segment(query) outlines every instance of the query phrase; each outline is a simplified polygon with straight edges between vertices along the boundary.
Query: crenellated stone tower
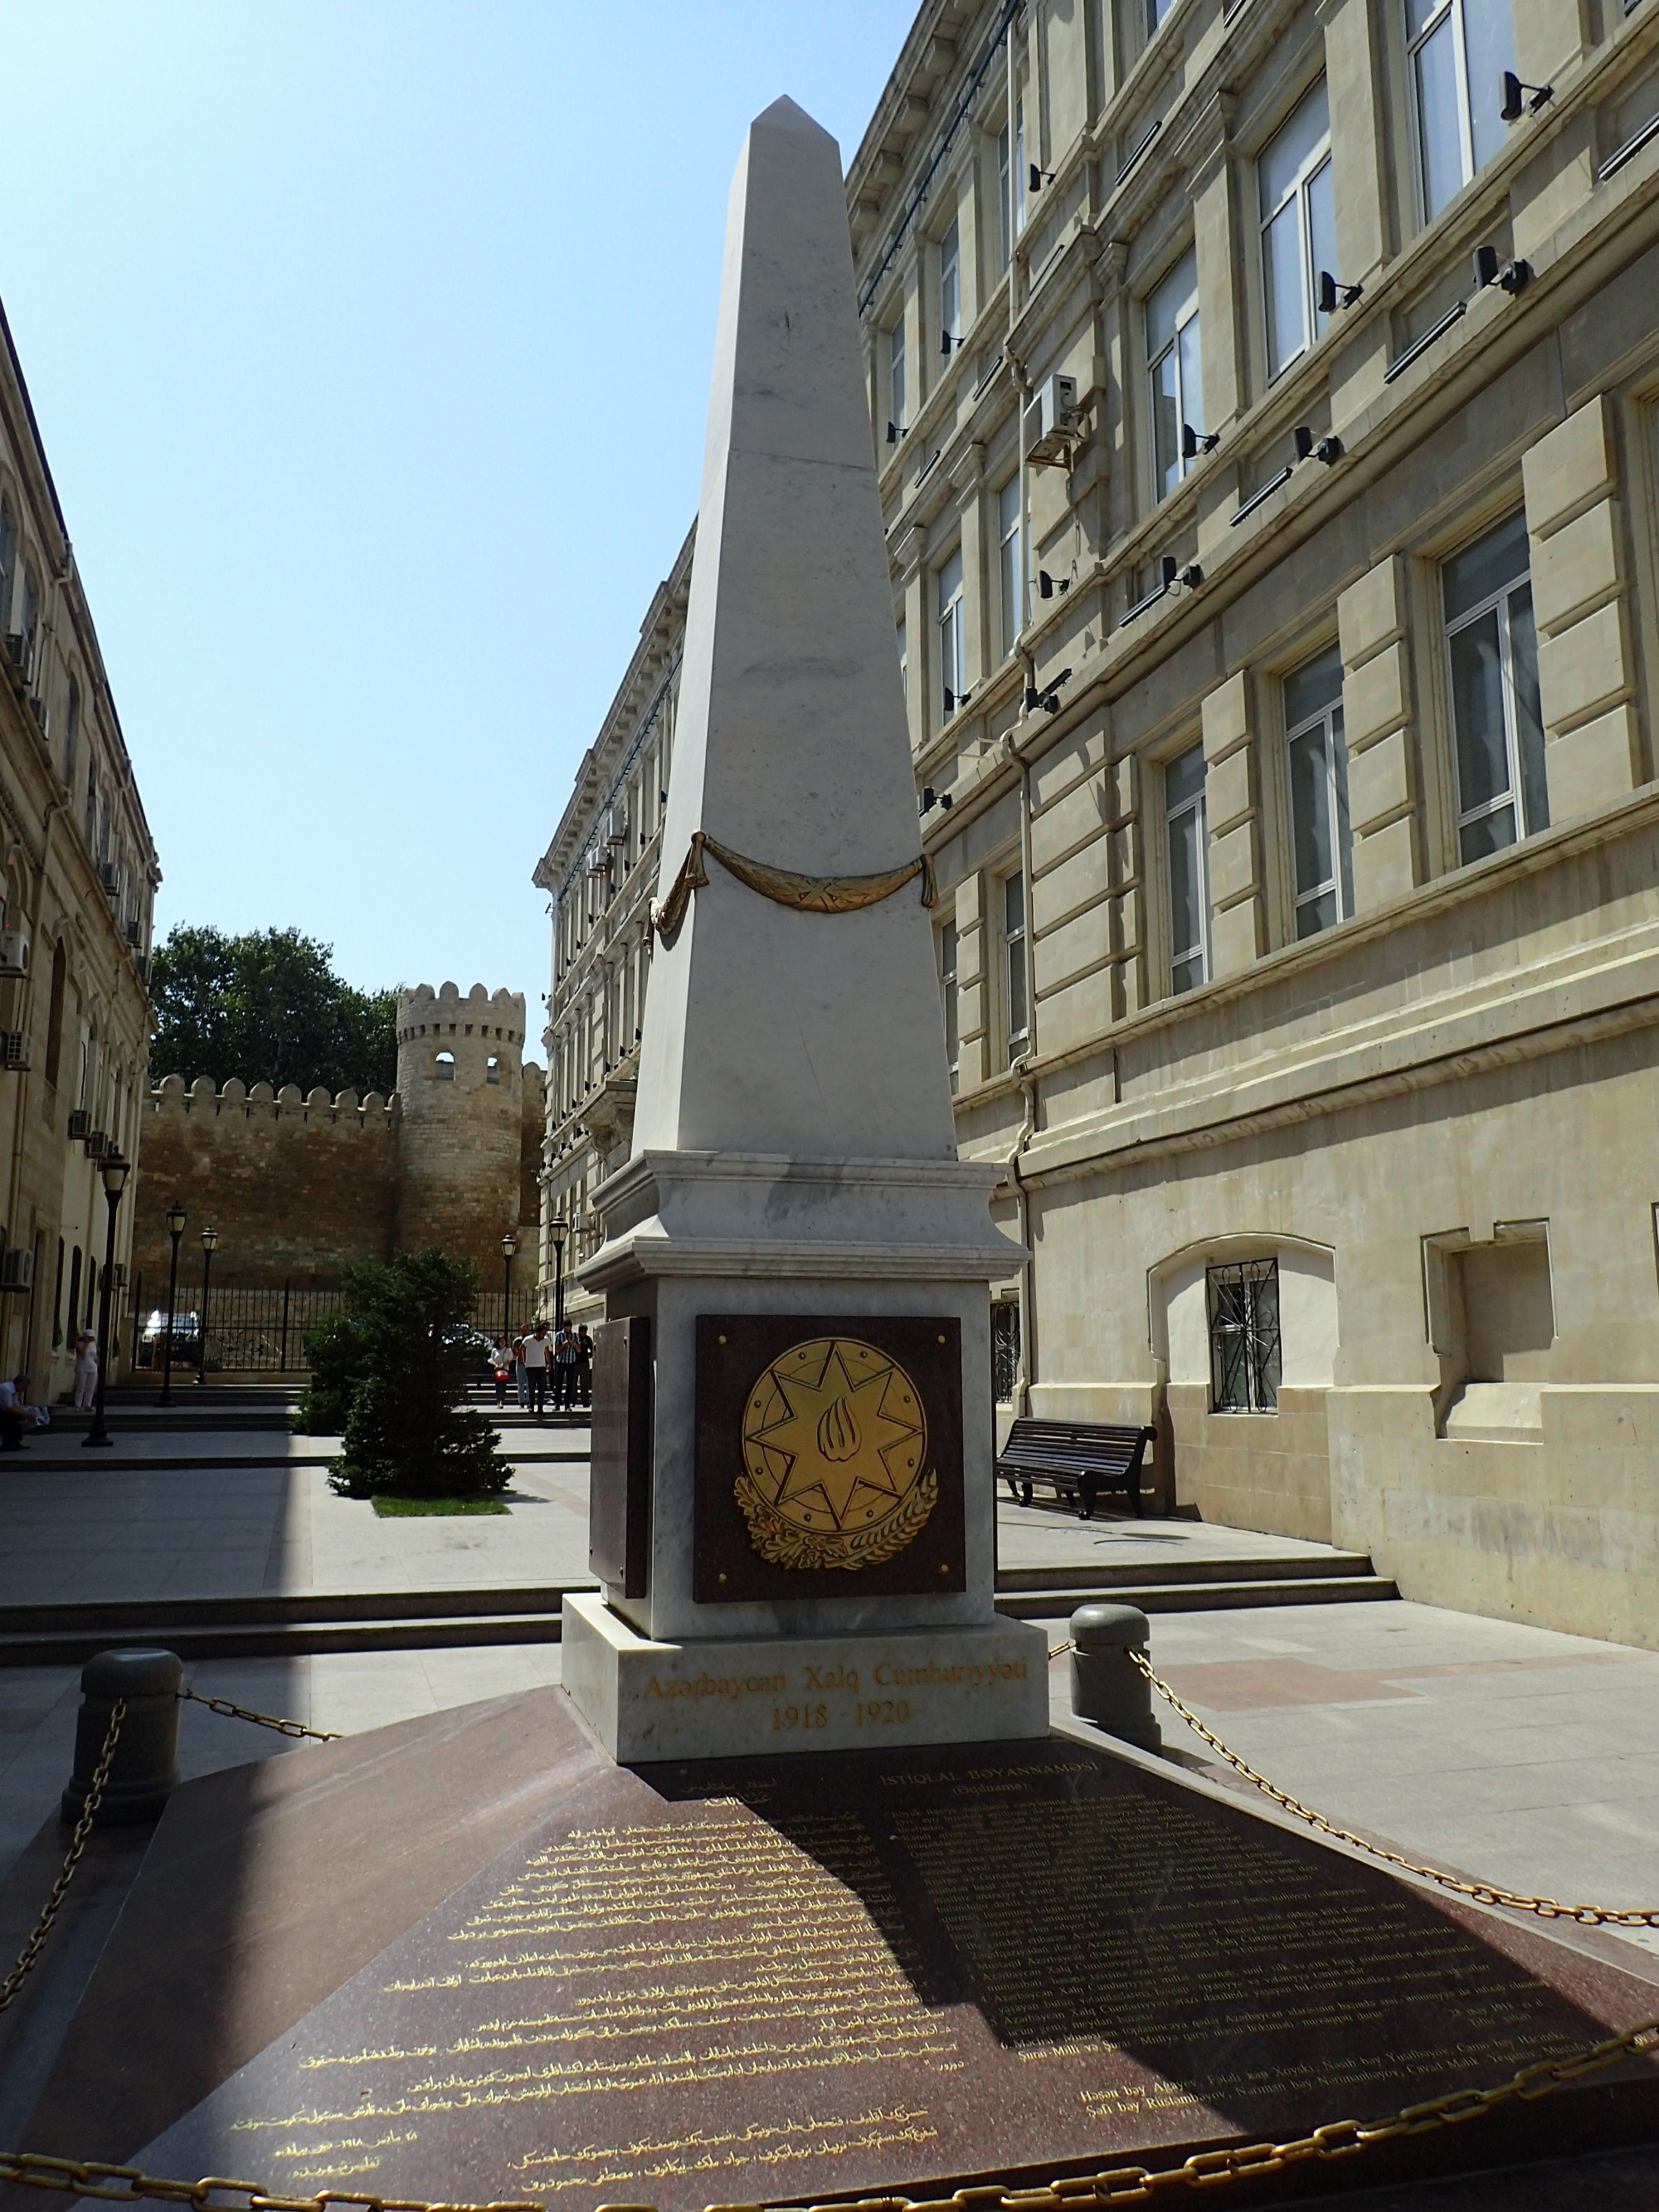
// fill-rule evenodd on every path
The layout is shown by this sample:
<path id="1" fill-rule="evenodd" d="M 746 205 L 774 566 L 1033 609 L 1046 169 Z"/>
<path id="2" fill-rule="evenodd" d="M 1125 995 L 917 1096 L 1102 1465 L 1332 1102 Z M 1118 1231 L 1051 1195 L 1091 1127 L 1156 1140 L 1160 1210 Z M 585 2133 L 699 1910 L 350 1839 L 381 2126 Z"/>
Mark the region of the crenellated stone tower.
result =
<path id="1" fill-rule="evenodd" d="M 478 1265 L 484 1286 L 497 1287 L 501 1267 L 501 1237 L 508 1227 L 515 1228 L 526 1103 L 523 1057 L 526 1007 L 523 995 L 474 985 L 465 994 L 447 981 L 435 992 L 425 984 L 399 994 L 398 1004 L 398 1188 L 396 1243 L 405 1250 L 434 1243 Z M 539 1119 L 540 1095 L 532 1103 Z"/>

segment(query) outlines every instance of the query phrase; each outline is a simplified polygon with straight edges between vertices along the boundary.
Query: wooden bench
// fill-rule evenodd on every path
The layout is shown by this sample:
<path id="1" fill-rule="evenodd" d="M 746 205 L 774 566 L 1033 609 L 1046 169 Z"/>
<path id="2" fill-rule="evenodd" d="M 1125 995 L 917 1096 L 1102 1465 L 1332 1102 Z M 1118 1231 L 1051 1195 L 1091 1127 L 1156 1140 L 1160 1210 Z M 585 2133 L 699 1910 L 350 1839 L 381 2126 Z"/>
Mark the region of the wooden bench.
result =
<path id="1" fill-rule="evenodd" d="M 1035 1483 L 1051 1486 L 1057 1500 L 1076 1498 L 1080 1519 L 1090 1519 L 1101 1491 L 1127 1491 L 1137 1516 L 1141 1513 L 1140 1474 L 1147 1448 L 1156 1439 L 1153 1428 L 1018 1418 L 996 1462 L 996 1473 L 1006 1479 L 1017 1503 L 1030 1505 Z"/>

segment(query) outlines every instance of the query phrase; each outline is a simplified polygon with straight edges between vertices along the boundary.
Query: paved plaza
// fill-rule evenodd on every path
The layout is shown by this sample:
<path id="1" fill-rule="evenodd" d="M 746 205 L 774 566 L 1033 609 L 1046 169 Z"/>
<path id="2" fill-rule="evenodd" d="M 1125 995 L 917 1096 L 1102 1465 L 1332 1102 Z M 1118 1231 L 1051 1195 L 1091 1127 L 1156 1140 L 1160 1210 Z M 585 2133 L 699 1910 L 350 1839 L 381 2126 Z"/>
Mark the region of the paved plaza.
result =
<path id="1" fill-rule="evenodd" d="M 1659 1654 L 1398 1601 L 1159 1613 L 1152 1622 L 1153 1662 L 1210 1725 L 1281 1784 L 1338 1820 L 1408 1852 L 1522 1890 L 1626 1905 L 1659 1905 L 1653 1826 L 1659 1817 Z M 524 1587 L 586 1582 L 585 1432 L 508 1429 L 502 1440 L 515 1465 L 507 1516 L 386 1520 L 327 1489 L 323 1441 L 259 1432 L 121 1443 L 109 1462 L 88 1465 L 65 1451 L 0 1468 L 0 1606 L 81 1598 Z M 559 1679 L 558 1643 L 373 1650 L 195 1662 L 190 1676 L 200 1691 L 348 1734 Z M 1194 1522 L 1115 1516 L 1092 1522 L 999 1503 L 999 1553 L 1005 1570 L 1117 1568 L 1322 1556 L 1325 1547 Z M 53 1813 L 71 1759 L 79 1669 L 61 1666 L 0 1668 L 0 1878 Z M 284 1740 L 187 1704 L 181 1718 L 181 1763 L 186 1775 L 288 1751 Z M 1168 1709 L 1160 1709 L 1166 1748 L 1213 1779 L 1245 1790 Z M 1069 1717 L 1069 1661 L 1050 1667 L 1055 1715 Z M 1659 1939 L 1638 1930 L 1618 1939 L 1659 1954 Z M 1049 1622 L 1052 1644 L 1065 1641 L 1065 1614 Z"/>

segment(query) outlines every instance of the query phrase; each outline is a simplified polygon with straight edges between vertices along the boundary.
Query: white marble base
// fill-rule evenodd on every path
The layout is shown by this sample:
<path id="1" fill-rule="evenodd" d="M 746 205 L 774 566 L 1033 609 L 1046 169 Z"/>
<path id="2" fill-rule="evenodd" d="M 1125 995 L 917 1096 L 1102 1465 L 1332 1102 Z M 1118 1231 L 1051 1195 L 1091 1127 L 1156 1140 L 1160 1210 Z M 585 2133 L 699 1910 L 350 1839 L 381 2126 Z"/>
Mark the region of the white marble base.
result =
<path id="1" fill-rule="evenodd" d="M 563 1684 L 581 1713 L 615 1759 L 628 1763 L 1042 1737 L 1048 1730 L 1047 1635 L 1037 1625 L 1002 1619 L 989 1623 L 784 1638 L 659 1642 L 638 1635 L 595 1593 L 566 1596 L 562 1629 Z"/>

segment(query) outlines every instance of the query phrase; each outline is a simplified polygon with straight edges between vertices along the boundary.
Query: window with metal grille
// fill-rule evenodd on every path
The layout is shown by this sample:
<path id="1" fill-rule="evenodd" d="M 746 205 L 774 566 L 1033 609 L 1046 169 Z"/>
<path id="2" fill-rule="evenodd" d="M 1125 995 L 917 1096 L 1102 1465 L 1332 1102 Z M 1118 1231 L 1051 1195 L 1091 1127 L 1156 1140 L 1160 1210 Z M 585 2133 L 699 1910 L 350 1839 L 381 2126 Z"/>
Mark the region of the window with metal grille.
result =
<path id="1" fill-rule="evenodd" d="M 1215 1266 L 1206 1272 L 1212 1385 L 1212 1411 L 1218 1413 L 1267 1413 L 1276 1411 L 1281 1370 L 1279 1282 L 1277 1260 L 1268 1259 Z"/>
<path id="2" fill-rule="evenodd" d="M 994 1392 L 998 1403 L 1012 1403 L 1016 1390 L 1020 1356 L 1020 1311 L 1017 1298 L 998 1298 L 991 1304 Z"/>

